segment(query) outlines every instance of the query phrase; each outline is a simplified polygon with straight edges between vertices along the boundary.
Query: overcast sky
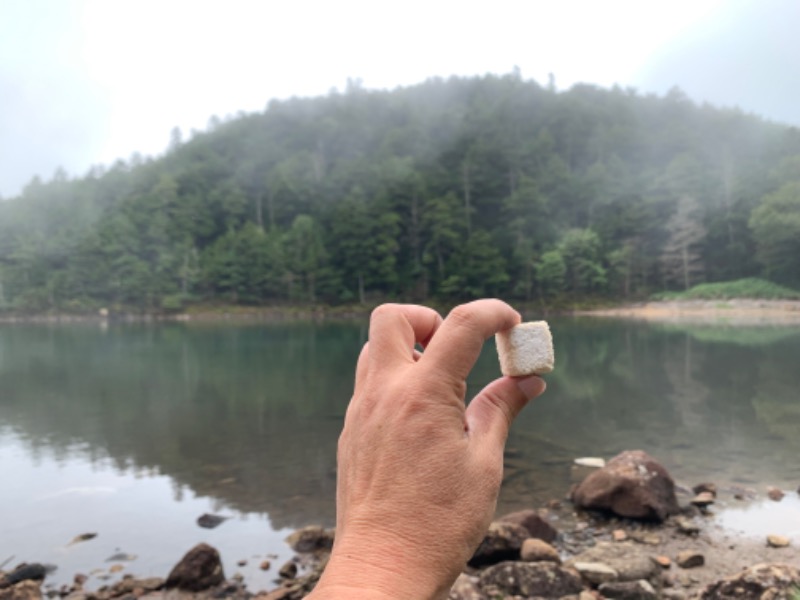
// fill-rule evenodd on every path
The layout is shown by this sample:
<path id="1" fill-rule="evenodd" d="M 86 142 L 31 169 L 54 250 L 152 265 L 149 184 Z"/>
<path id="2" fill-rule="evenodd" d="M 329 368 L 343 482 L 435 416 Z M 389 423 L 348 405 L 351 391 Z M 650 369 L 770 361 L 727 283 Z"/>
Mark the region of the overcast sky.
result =
<path id="1" fill-rule="evenodd" d="M 366 88 L 390 88 L 417 83 L 432 76 L 508 73 L 516 64 L 524 76 L 545 83 L 551 71 L 560 90 L 582 81 L 608 87 L 615 84 L 661 93 L 676 84 L 693 98 L 742 109 L 800 126 L 800 0 L 544 0 L 473 2 L 466 0 L 389 1 L 309 0 L 256 1 L 150 0 L 0 0 L 0 197 L 14 196 L 37 173 L 48 180 L 60 165 L 71 175 L 83 175 L 92 164 L 109 164 L 136 151 L 152 156 L 165 150 L 172 127 L 204 129 L 210 116 L 263 110 L 269 99 L 325 94 L 333 87 L 343 89 L 348 78 L 360 78 Z"/>

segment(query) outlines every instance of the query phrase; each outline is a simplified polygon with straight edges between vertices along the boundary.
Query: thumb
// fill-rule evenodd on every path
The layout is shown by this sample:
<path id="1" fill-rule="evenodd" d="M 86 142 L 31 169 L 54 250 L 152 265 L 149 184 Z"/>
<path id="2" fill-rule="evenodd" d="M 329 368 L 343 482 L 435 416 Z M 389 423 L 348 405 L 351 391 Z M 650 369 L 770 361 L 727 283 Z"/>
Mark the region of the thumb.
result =
<path id="1" fill-rule="evenodd" d="M 470 403 L 466 411 L 466 420 L 468 429 L 471 435 L 486 438 L 488 442 L 502 446 L 505 442 L 512 422 L 529 401 L 544 392 L 546 384 L 539 376 L 533 376 L 521 378 L 514 378 L 506 376 L 498 379 L 486 386 Z"/>

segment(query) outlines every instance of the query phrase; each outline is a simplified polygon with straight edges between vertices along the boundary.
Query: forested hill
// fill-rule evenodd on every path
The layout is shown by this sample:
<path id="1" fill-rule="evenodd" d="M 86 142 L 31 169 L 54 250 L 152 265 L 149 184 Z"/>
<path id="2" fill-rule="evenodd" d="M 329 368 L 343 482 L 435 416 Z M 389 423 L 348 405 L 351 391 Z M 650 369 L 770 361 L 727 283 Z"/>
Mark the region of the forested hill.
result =
<path id="1" fill-rule="evenodd" d="M 516 300 L 554 302 L 590 297 L 641 297 L 651 292 L 755 275 L 793 286 L 800 285 L 800 131 L 734 111 L 696 105 L 677 90 L 663 98 L 581 85 L 560 93 L 514 75 L 432 81 L 393 91 L 367 91 L 352 83 L 346 91 L 317 98 L 270 102 L 265 111 L 221 121 L 212 117 L 207 130 L 183 141 L 177 131 L 165 156 L 156 160 L 135 158 L 72 180 L 59 172 L 49 183 L 34 179 L 19 197 L 0 202 L 0 307 L 17 310 L 177 309 L 193 301 L 258 304 L 300 302 L 371 302 L 387 299 L 452 301 L 490 295 Z"/>

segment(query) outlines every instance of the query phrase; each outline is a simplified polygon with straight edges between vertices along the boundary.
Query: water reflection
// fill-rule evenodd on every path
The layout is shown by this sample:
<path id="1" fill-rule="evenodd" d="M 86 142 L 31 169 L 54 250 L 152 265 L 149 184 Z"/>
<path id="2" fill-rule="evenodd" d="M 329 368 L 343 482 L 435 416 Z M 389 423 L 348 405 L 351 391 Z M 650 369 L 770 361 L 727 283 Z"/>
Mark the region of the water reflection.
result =
<path id="1" fill-rule="evenodd" d="M 296 527 L 313 522 L 334 523 L 335 447 L 352 384 L 352 369 L 367 332 L 364 324 L 170 325 L 112 325 L 104 330 L 90 325 L 0 327 L 0 441 L 11 436 L 25 449 L 25 469 L 84 463 L 142 480 L 166 477 L 174 501 L 208 497 L 213 509 L 268 516 L 272 528 Z M 800 330 L 788 328 L 749 328 L 653 326 L 625 321 L 556 319 L 550 322 L 556 339 L 557 369 L 548 379 L 548 393 L 528 408 L 511 431 L 500 511 L 535 505 L 563 495 L 577 476 L 571 460 L 578 456 L 610 456 L 624 449 L 642 448 L 659 458 L 679 479 L 689 484 L 707 479 L 756 486 L 770 484 L 793 489 L 800 480 L 800 465 L 794 459 L 800 449 L 800 375 L 796 358 L 800 353 Z M 473 393 L 498 375 L 497 360 L 490 342 L 475 369 L 469 387 Z M 26 507 L 0 501 L 0 509 L 21 522 L 30 517 Z M 4 457 L 6 469 L 13 469 L 14 458 Z"/>

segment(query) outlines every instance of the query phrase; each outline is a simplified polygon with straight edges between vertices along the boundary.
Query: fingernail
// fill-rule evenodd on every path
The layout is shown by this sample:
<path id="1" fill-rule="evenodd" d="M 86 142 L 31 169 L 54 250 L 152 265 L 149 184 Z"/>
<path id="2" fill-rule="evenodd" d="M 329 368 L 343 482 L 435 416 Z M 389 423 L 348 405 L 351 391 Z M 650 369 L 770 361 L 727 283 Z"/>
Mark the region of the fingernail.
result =
<path id="1" fill-rule="evenodd" d="M 543 393 L 546 387 L 544 380 L 537 376 L 531 376 L 517 380 L 517 385 L 520 390 L 525 396 L 529 400 Z"/>

